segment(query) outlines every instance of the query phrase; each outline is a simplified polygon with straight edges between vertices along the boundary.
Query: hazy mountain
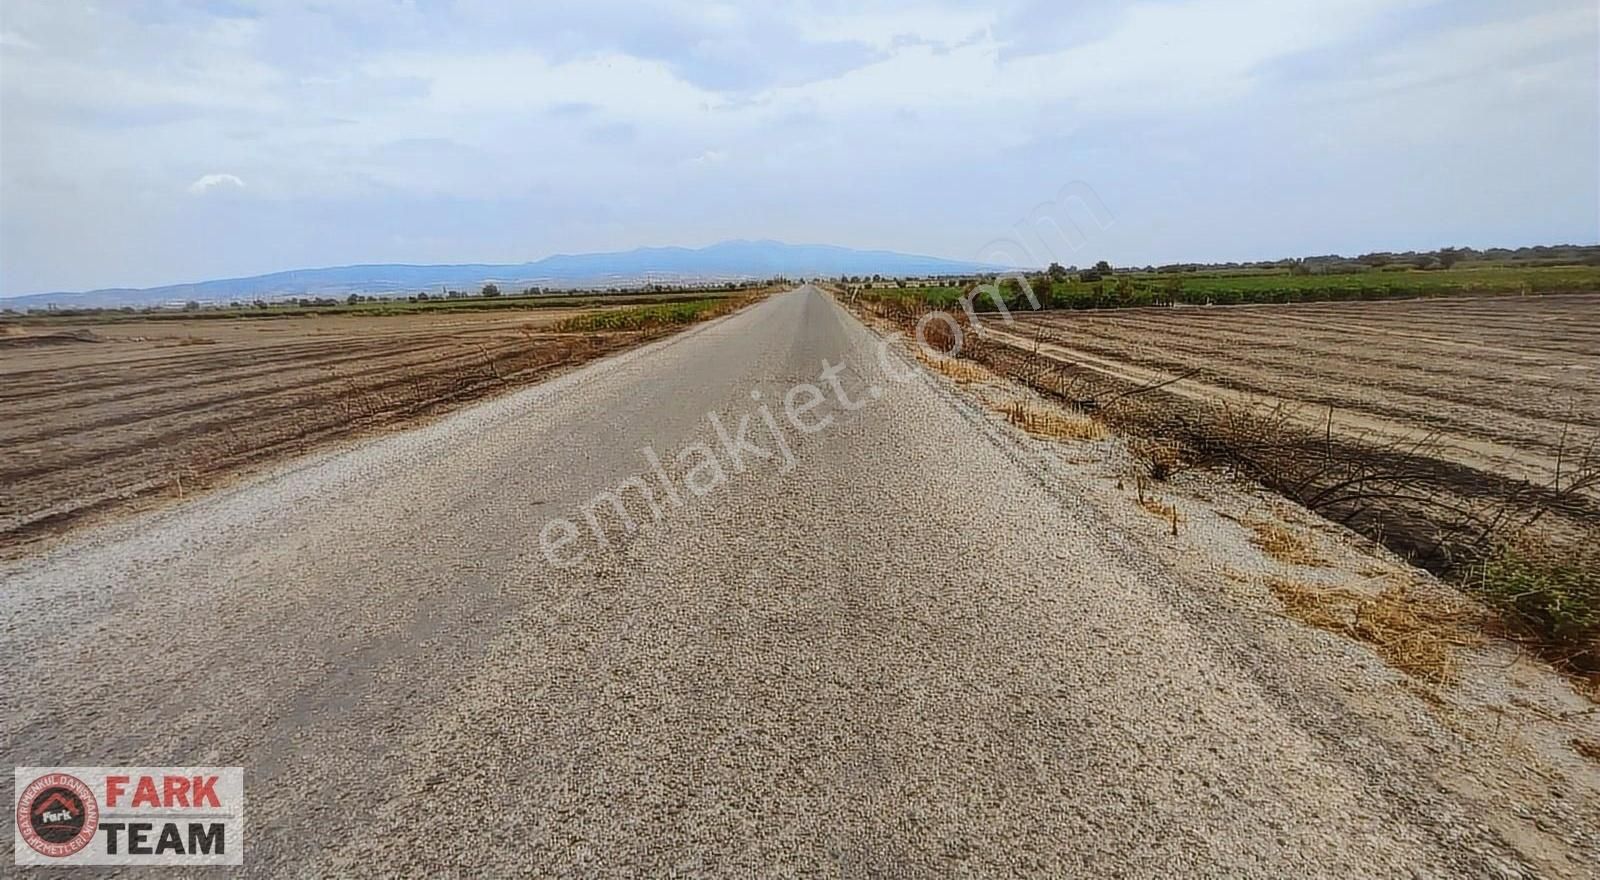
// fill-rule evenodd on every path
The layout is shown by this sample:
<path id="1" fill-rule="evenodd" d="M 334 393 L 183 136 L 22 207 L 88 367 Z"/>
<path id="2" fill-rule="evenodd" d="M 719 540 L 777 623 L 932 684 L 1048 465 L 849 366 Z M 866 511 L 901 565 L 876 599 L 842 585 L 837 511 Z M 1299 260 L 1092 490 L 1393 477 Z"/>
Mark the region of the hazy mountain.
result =
<path id="1" fill-rule="evenodd" d="M 262 275 L 140 289 L 122 288 L 38 294 L 0 299 L 0 307 L 16 308 L 141 306 L 196 301 L 204 303 L 305 296 L 342 296 L 350 293 L 377 294 L 434 291 L 444 287 L 471 291 L 493 281 L 511 293 L 529 286 L 564 288 L 746 279 L 750 278 L 855 275 L 915 276 L 970 273 L 991 270 L 997 267 L 886 251 L 867 251 L 824 245 L 790 245 L 779 242 L 737 240 L 700 248 L 642 248 L 624 252 L 554 256 L 524 264 L 410 265 L 382 264 L 293 270 Z"/>

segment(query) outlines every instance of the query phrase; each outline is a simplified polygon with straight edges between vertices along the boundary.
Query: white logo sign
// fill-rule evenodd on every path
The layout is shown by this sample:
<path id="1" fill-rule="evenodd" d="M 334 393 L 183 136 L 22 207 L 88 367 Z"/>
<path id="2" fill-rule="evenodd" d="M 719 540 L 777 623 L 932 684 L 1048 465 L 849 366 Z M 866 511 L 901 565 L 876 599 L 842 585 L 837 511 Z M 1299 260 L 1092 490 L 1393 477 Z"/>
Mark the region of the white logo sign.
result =
<path id="1" fill-rule="evenodd" d="M 244 862 L 244 802 L 243 769 L 238 767 L 16 767 L 14 861 L 19 865 L 238 865 Z"/>

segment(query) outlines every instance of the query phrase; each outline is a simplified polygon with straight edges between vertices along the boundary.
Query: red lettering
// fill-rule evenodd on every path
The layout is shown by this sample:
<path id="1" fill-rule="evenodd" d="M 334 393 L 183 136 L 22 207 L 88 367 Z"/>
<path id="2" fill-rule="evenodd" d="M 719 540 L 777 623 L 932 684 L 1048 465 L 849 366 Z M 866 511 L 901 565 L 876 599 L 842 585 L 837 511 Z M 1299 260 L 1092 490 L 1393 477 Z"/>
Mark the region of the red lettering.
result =
<path id="1" fill-rule="evenodd" d="M 106 788 L 106 803 L 108 808 L 116 806 L 118 800 L 122 795 L 129 780 L 128 776 L 107 776 L 105 780 Z"/>
<path id="2" fill-rule="evenodd" d="M 177 806 L 188 807 L 189 778 L 181 776 L 168 776 L 163 778 L 164 792 L 164 806 L 169 807 Z"/>
<path id="3" fill-rule="evenodd" d="M 218 776 L 209 776 L 205 777 L 195 776 L 193 780 L 191 794 L 194 806 L 198 807 L 208 805 L 212 807 L 220 808 L 220 802 L 214 788 L 218 781 Z"/>
<path id="4" fill-rule="evenodd" d="M 146 776 L 141 776 L 138 782 L 132 803 L 133 807 L 148 806 L 160 806 L 161 804 L 153 778 Z"/>

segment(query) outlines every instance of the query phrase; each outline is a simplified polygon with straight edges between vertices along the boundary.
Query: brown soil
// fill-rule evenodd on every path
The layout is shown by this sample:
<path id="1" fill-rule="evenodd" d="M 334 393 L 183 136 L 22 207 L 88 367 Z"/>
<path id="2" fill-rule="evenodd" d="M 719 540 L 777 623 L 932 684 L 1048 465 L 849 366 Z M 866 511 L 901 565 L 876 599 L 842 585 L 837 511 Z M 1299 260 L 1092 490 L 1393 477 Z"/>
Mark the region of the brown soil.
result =
<path id="1" fill-rule="evenodd" d="M 1052 347 L 1046 352 L 1144 385 L 1199 371 L 1164 391 L 1227 400 L 1255 399 L 1301 407 L 1307 420 L 1323 423 L 1332 409 L 1333 430 L 1395 438 L 1431 434 L 1444 445 L 1446 457 L 1475 468 L 1543 482 L 1553 478 L 1560 459 L 1569 472 L 1576 454 L 1600 438 L 1600 294 L 1565 296 L 1134 310 L 1028 316 L 1008 333 Z"/>
<path id="2" fill-rule="evenodd" d="M 1438 572 L 1457 571 L 1512 534 L 1533 527 L 1554 547 L 1582 543 L 1600 521 L 1600 310 L 1600 294 L 1354 303 L 1042 312 L 982 317 L 982 332 L 969 327 L 961 355 L 1151 443 L 1172 444 L 1176 455 L 1148 462 L 1157 480 L 1187 466 L 1218 466 L 1278 491 Z M 919 318 L 916 308 L 876 307 L 874 312 L 908 330 Z M 945 350 L 952 342 L 933 338 L 930 325 L 930 344 Z"/>
<path id="3" fill-rule="evenodd" d="M 241 469 L 376 429 L 411 422 L 642 341 L 646 334 L 560 334 L 541 329 L 577 311 L 554 309 L 537 313 L 493 311 L 444 315 L 302 317 L 261 319 L 10 325 L 0 343 L 0 467 L 0 556 L 15 556 L 89 519 L 173 499 L 220 482 Z"/>

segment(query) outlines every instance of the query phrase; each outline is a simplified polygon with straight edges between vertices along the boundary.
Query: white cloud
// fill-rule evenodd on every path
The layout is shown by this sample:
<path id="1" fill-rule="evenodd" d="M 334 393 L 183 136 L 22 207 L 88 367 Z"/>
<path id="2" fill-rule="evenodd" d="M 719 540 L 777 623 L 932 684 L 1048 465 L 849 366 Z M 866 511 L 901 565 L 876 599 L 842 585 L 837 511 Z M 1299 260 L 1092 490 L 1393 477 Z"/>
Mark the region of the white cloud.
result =
<path id="1" fill-rule="evenodd" d="M 202 176 L 188 186 L 189 193 L 196 195 L 203 195 L 214 187 L 225 186 L 236 188 L 245 188 L 245 182 L 236 175 L 224 173 L 210 173 Z"/>
<path id="2" fill-rule="evenodd" d="M 0 31 L 0 47 L 21 50 L 33 51 L 39 48 L 36 44 L 19 34 L 6 31 Z"/>
<path id="3" fill-rule="evenodd" d="M 0 86 L 0 254 L 7 291 L 162 282 L 178 277 L 331 262 L 522 259 L 548 253 L 749 236 L 825 239 L 963 256 L 1032 204 L 1037 190 L 1084 178 L 1114 203 L 1140 187 L 1173 201 L 1158 212 L 1171 241 L 1207 226 L 1206 208 L 1182 204 L 1184 190 L 1228 180 L 1235 191 L 1299 144 L 1304 162 L 1350 186 L 1449 152 L 1465 178 L 1527 191 L 1516 224 L 1594 238 L 1596 16 L 1593 0 L 1535 0 L 1499 6 L 1424 0 L 867 0 L 847 5 L 828 0 L 551 4 L 463 0 L 447 15 L 424 3 L 263 4 L 254 16 L 217 16 L 192 3 L 0 3 L 6 6 Z M 1487 213 L 1462 210 L 1458 182 L 1422 176 L 1408 194 L 1419 236 L 1436 234 L 1418 219 L 1467 217 L 1491 234 Z M 85 260 L 80 252 L 86 215 L 130 247 L 122 260 Z M 1150 234 L 1113 258 L 1160 262 L 1173 245 Z M 1248 207 L 1261 217 L 1300 209 L 1286 194 L 1263 193 Z M 799 205 L 860 204 L 847 223 Z M 1341 227 L 1322 221 L 1303 235 L 1308 253 Z M 1587 214 L 1556 206 L 1565 190 L 1590 194 Z M 384 233 L 329 217 L 384 215 Z M 1335 216 L 1340 203 L 1303 206 L 1307 216 Z M 1250 139 L 1236 133 L 1261 118 L 1273 123 Z M 197 234 L 212 244 L 206 264 L 190 244 Z M 250 205 L 223 197 L 249 183 Z"/>

